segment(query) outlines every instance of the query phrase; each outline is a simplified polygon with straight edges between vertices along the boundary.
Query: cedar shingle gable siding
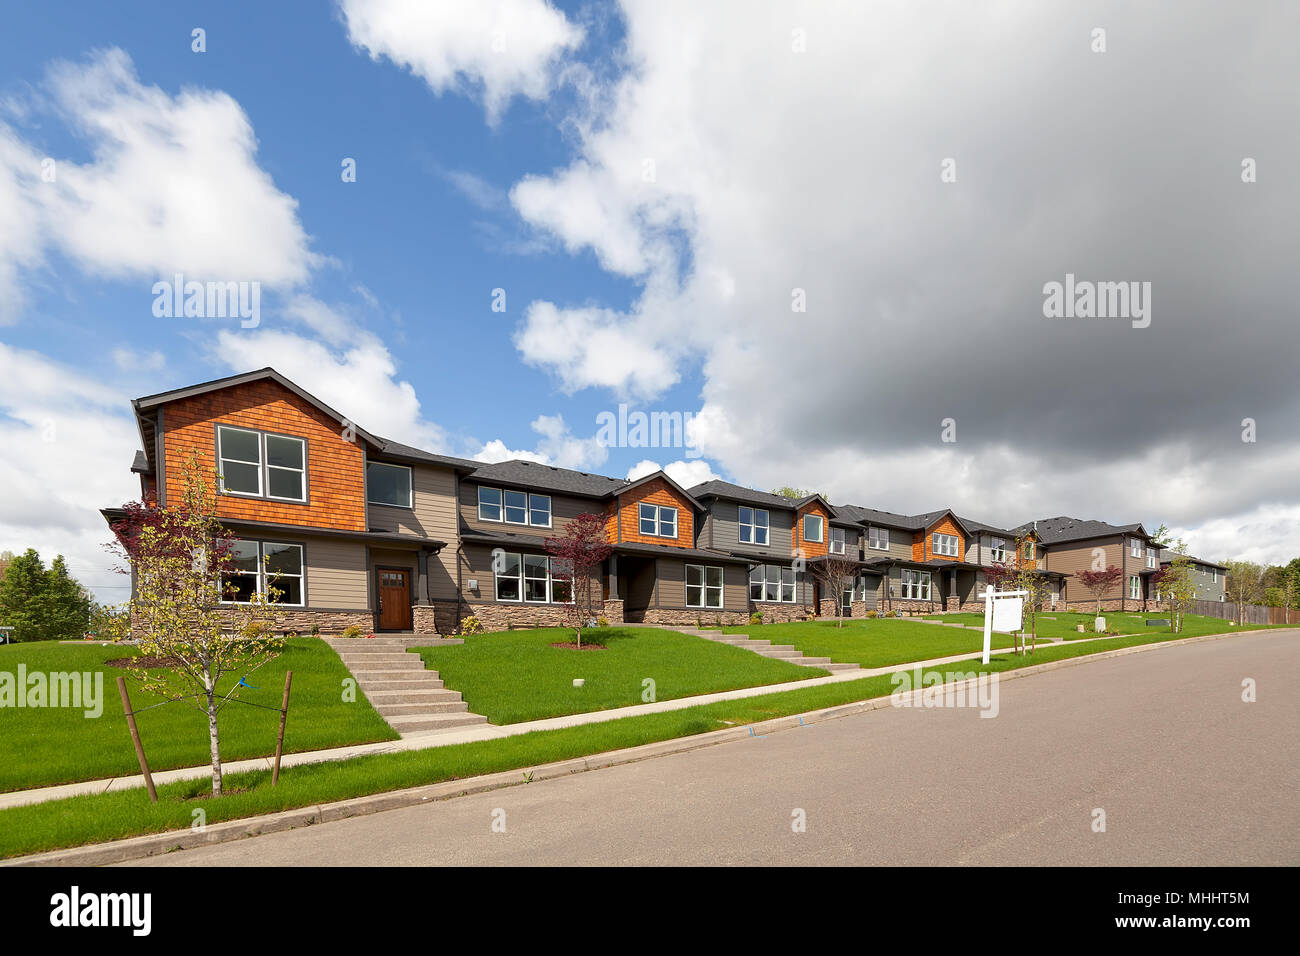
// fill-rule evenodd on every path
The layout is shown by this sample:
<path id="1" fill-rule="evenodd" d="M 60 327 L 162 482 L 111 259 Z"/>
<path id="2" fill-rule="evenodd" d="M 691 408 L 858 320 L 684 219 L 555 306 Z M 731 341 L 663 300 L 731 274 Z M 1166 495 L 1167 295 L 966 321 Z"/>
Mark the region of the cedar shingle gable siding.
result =
<path id="1" fill-rule="evenodd" d="M 802 552 L 803 556 L 809 558 L 828 554 L 829 526 L 830 516 L 827 510 L 816 500 L 806 505 L 797 512 L 792 539 L 792 549 L 795 554 Z M 803 517 L 810 514 L 819 515 L 822 519 L 822 542 L 812 542 L 806 541 L 803 535 Z"/>
<path id="2" fill-rule="evenodd" d="M 966 543 L 964 534 L 953 520 L 951 515 L 947 515 L 924 531 L 913 536 L 912 560 L 918 562 L 934 559 L 960 562 L 965 560 Z M 958 552 L 956 556 L 935 554 L 932 545 L 932 536 L 936 533 L 956 536 L 958 544 Z"/>
<path id="3" fill-rule="evenodd" d="M 609 516 L 607 526 L 612 541 L 693 548 L 695 540 L 694 510 L 690 502 L 661 478 L 654 478 L 618 496 L 616 508 Z M 639 529 L 639 507 L 640 502 L 645 502 L 677 508 L 677 538 L 642 535 Z"/>
<path id="4" fill-rule="evenodd" d="M 333 418 L 274 381 L 261 380 L 170 402 L 163 407 L 166 490 L 168 502 L 179 502 L 183 493 L 183 465 L 191 451 L 196 452 L 202 469 L 217 469 L 215 424 L 223 424 L 303 438 L 307 441 L 307 504 L 291 503 L 221 494 L 217 499 L 217 513 L 220 518 L 252 520 L 363 532 L 367 530 L 364 497 L 364 451 L 360 444 L 344 440 L 339 424 Z"/>

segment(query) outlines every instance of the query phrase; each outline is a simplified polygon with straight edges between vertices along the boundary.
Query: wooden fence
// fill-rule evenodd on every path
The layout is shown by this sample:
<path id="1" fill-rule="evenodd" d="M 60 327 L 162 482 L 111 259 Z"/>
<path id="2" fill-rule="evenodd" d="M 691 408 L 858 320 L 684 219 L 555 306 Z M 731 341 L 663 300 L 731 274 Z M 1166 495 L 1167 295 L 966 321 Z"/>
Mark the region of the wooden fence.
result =
<path id="1" fill-rule="evenodd" d="M 1300 609 L 1262 606 L 1250 604 L 1244 605 L 1244 614 L 1239 617 L 1237 604 L 1233 602 L 1218 602 L 1202 600 L 1195 600 L 1191 609 L 1191 613 L 1235 621 L 1244 620 L 1245 623 L 1282 625 L 1283 624 L 1300 624 Z"/>

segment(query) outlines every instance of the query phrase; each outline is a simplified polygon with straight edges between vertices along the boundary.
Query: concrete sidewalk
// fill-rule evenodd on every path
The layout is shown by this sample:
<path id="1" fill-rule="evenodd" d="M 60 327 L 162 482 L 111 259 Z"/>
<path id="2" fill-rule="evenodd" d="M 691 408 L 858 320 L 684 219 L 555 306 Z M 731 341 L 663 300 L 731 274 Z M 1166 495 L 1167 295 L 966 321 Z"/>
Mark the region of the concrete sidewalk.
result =
<path id="1" fill-rule="evenodd" d="M 835 673 L 825 677 L 758 686 L 617 708 L 503 725 L 480 724 L 427 733 L 411 733 L 397 740 L 286 754 L 281 759 L 281 769 L 308 764 L 348 759 L 365 755 L 423 750 L 469 742 L 487 740 L 684 709 L 706 704 L 861 679 L 910 669 L 978 659 L 982 652 L 971 652 L 939 658 Z M 137 774 L 5 793 L 0 793 L 0 809 L 54 800 L 73 796 L 144 787 L 144 776 Z M 205 765 L 153 772 L 155 785 L 210 776 L 211 768 Z M 224 774 L 271 769 L 272 757 L 261 757 L 223 763 Z M 992 653 L 1008 653 L 1013 648 L 995 648 Z"/>

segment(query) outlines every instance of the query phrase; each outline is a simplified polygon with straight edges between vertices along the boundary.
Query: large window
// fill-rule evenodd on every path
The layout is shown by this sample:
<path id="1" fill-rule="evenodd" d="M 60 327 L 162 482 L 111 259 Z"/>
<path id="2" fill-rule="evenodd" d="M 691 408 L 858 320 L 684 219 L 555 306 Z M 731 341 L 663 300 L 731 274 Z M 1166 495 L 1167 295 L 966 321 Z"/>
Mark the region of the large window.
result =
<path id="1" fill-rule="evenodd" d="M 767 509 L 756 509 L 742 506 L 738 508 L 739 532 L 739 541 L 743 543 L 766 546 L 769 542 L 770 517 Z"/>
<path id="2" fill-rule="evenodd" d="M 1007 559 L 1006 539 L 998 537 L 990 537 L 990 559 L 995 562 L 1000 563 L 1005 563 Z"/>
<path id="3" fill-rule="evenodd" d="M 639 505 L 639 530 L 642 535 L 672 538 L 677 538 L 677 508 L 642 502 Z"/>
<path id="4" fill-rule="evenodd" d="M 1140 599 L 1141 595 L 1141 580 L 1139 576 L 1134 575 L 1129 577 L 1129 597 L 1132 599 Z"/>
<path id="5" fill-rule="evenodd" d="M 720 609 L 723 607 L 723 571 L 722 567 L 694 565 L 687 564 L 686 569 L 686 603 L 688 607 Z"/>
<path id="6" fill-rule="evenodd" d="M 228 603 L 249 603 L 255 594 L 262 594 L 270 600 L 283 605 L 302 606 L 304 602 L 304 573 L 303 550 L 300 545 L 246 540 L 236 540 L 231 543 L 232 565 L 230 572 L 224 575 L 222 581 L 223 599 Z"/>
<path id="7" fill-rule="evenodd" d="M 846 533 L 844 528 L 836 527 L 832 527 L 829 547 L 830 553 L 841 554 L 845 554 L 846 548 Z"/>
<path id="8" fill-rule="evenodd" d="M 1146 551 L 1146 564 L 1147 568 L 1153 569 L 1157 566 L 1156 561 L 1157 557 L 1156 550 L 1152 548 L 1148 548 Z"/>
<path id="9" fill-rule="evenodd" d="M 560 567 L 546 556 L 504 552 L 494 552 L 495 596 L 497 601 L 540 604 L 547 603 L 567 603 L 571 598 L 571 588 L 568 580 L 557 580 L 555 576 Z"/>
<path id="10" fill-rule="evenodd" d="M 869 545 L 870 549 L 887 551 L 889 548 L 889 530 L 886 528 L 881 528 L 873 526 L 869 528 Z"/>
<path id="11" fill-rule="evenodd" d="M 823 517 L 810 514 L 803 517 L 803 537 L 805 541 L 810 542 L 819 543 L 824 540 Z"/>
<path id="12" fill-rule="evenodd" d="M 753 601 L 778 603 L 795 603 L 795 573 L 792 567 L 777 565 L 759 565 L 750 571 L 750 596 Z"/>
<path id="13" fill-rule="evenodd" d="M 1133 538 L 1130 541 L 1130 556 L 1137 558 L 1141 558 L 1143 554 L 1144 545 L 1141 539 Z"/>
<path id="14" fill-rule="evenodd" d="M 954 535 L 939 533 L 935 532 L 932 536 L 932 550 L 934 554 L 955 557 L 958 555 L 958 538 Z"/>
<path id="15" fill-rule="evenodd" d="M 413 504 L 412 495 L 412 469 L 406 466 L 377 462 L 368 462 L 366 471 L 367 501 L 371 504 L 411 508 Z"/>
<path id="16" fill-rule="evenodd" d="M 478 489 L 478 513 L 479 520 L 551 528 L 552 503 L 549 495 L 534 494 L 480 485 Z"/>
<path id="17" fill-rule="evenodd" d="M 304 439 L 267 433 L 220 424 L 217 428 L 217 452 L 221 491 L 225 494 L 267 498 L 276 500 L 306 502 L 306 443 Z"/>
<path id="18" fill-rule="evenodd" d="M 921 571 L 904 569 L 902 572 L 901 595 L 904 599 L 919 600 L 929 600 L 931 595 L 931 573 L 927 571 Z"/>

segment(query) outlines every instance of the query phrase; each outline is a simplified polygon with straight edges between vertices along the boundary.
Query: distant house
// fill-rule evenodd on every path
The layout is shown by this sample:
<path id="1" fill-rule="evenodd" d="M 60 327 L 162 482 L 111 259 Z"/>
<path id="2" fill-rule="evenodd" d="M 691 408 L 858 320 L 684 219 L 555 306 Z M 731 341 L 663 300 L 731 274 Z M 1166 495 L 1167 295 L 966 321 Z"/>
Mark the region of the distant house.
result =
<path id="1" fill-rule="evenodd" d="M 1225 583 L 1227 566 L 1189 555 L 1188 559 L 1192 562 L 1192 577 L 1195 589 L 1193 597 L 1199 600 L 1222 602 L 1226 601 L 1226 590 Z M 1173 552 L 1167 549 L 1162 549 L 1158 558 L 1161 567 L 1169 566 L 1175 556 Z"/>

